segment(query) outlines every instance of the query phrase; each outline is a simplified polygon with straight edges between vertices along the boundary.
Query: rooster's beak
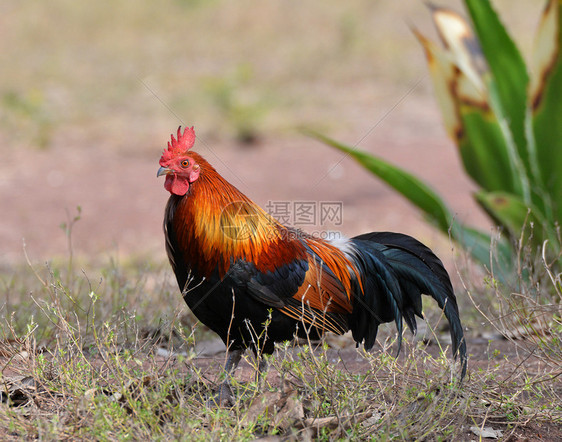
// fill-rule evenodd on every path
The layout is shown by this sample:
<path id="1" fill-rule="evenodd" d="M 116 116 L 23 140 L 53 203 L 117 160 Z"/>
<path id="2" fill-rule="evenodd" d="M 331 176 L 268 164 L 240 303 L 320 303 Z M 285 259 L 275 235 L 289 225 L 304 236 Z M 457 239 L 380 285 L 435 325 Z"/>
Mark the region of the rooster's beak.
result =
<path id="1" fill-rule="evenodd" d="M 157 176 L 158 177 L 159 177 L 163 175 L 167 175 L 173 173 L 171 169 L 165 167 L 161 167 L 158 169 Z"/>

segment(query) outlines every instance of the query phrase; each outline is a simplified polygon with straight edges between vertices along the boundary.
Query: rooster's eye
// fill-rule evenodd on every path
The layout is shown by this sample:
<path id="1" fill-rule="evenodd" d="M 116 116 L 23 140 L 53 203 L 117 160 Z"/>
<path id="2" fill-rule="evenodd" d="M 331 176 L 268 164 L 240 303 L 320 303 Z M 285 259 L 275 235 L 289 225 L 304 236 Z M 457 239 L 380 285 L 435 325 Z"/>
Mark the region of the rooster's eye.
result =
<path id="1" fill-rule="evenodd" d="M 188 160 L 184 160 L 181 162 L 181 166 L 184 168 L 188 167 L 190 163 L 189 162 Z"/>

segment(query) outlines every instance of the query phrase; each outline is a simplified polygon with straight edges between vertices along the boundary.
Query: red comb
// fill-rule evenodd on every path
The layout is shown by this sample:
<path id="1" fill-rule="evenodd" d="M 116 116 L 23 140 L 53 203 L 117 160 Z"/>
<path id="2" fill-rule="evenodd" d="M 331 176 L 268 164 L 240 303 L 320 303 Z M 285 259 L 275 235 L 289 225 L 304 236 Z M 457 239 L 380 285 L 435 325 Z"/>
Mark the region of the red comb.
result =
<path id="1" fill-rule="evenodd" d="M 177 140 L 172 133 L 171 138 L 171 142 L 168 142 L 168 149 L 163 152 L 162 156 L 161 161 L 165 161 L 169 160 L 178 155 L 185 154 L 188 150 L 192 148 L 194 144 L 196 136 L 193 128 L 186 127 L 183 134 L 181 132 L 181 126 L 179 125 L 177 133 Z"/>

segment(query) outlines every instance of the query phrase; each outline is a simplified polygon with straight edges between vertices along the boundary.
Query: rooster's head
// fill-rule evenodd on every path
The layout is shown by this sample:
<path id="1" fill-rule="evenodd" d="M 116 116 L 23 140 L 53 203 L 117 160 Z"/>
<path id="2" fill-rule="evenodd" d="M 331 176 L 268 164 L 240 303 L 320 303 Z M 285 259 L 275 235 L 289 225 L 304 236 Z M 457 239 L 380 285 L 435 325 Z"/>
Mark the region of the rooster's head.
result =
<path id="1" fill-rule="evenodd" d="M 190 185 L 199 177 L 200 169 L 199 165 L 188 152 L 194 144 L 195 140 L 195 134 L 193 127 L 189 128 L 186 127 L 182 135 L 180 126 L 177 132 L 177 139 L 172 135 L 168 147 L 163 153 L 159 162 L 160 166 L 156 176 L 166 175 L 165 187 L 170 193 L 181 196 L 186 194 Z"/>

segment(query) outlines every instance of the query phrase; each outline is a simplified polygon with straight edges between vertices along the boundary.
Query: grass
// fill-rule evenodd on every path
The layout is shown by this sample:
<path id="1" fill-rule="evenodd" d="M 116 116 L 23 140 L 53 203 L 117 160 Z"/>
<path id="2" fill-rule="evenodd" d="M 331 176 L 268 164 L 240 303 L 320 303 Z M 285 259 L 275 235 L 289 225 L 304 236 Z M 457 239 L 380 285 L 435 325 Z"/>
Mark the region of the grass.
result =
<path id="1" fill-rule="evenodd" d="M 535 274 L 547 277 L 546 291 L 537 292 L 537 281 L 519 286 L 525 294 L 523 304 L 496 284 L 494 300 L 485 299 L 476 287 L 466 287 L 480 313 L 477 320 L 490 323 L 515 343 L 520 355 L 493 348 L 490 340 L 486 360 L 475 360 L 463 385 L 454 381 L 458 368 L 450 361 L 448 349 L 409 339 L 399 359 L 394 358 L 393 330 L 379 337 L 380 348 L 371 353 L 349 349 L 332 341 L 282 344 L 269 359 L 270 368 L 264 386 L 255 381 L 255 363 L 249 355 L 233 381 L 236 401 L 232 409 L 208 406 L 220 383 L 222 359 L 199 358 L 194 345 L 212 337 L 187 310 L 177 310 L 179 295 L 165 263 L 152 263 L 144 259 L 109 263 L 92 267 L 69 254 L 69 259 L 39 267 L 25 266 L 2 268 L 0 280 L 7 300 L 0 309 L 2 325 L 0 340 L 1 387 L 0 428 L 8 439 L 134 440 L 161 439 L 204 440 L 250 440 L 265 436 L 320 439 L 435 440 L 466 439 L 488 426 L 505 440 L 511 435 L 531 434 L 545 427 L 557 432 L 562 424 L 562 388 L 560 383 L 562 354 L 559 300 L 544 297 L 560 295 L 560 275 L 549 275 L 546 265 Z M 515 322 L 520 328 L 517 336 L 508 334 Z M 537 311 L 542 312 L 540 329 L 535 320 Z M 479 306 L 483 304 L 495 306 L 484 312 Z M 64 226 L 67 233 L 71 230 L 74 220 Z"/>

